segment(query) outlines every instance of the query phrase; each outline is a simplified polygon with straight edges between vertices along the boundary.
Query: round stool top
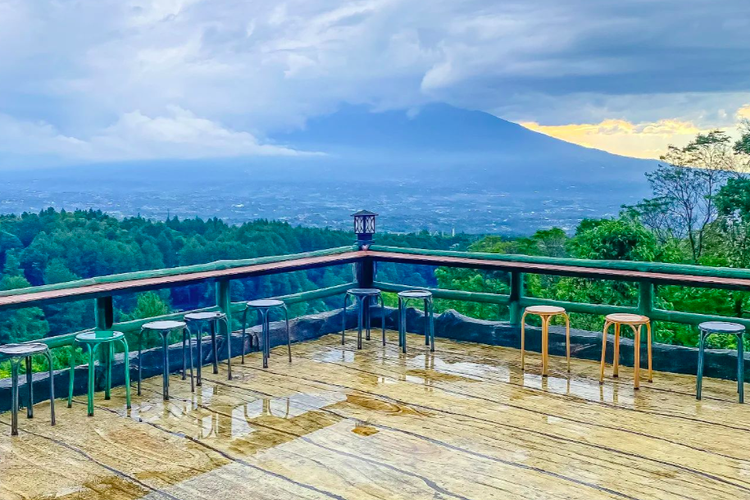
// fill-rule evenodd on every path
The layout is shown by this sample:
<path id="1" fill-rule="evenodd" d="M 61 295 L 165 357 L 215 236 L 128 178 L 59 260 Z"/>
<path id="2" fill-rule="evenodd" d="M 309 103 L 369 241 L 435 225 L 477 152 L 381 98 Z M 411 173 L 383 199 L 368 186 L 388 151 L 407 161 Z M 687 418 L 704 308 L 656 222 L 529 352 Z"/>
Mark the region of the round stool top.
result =
<path id="1" fill-rule="evenodd" d="M 213 312 L 203 312 L 189 313 L 184 315 L 184 320 L 189 321 L 205 321 L 219 319 L 224 318 L 225 314 L 221 312 L 215 311 Z"/>
<path id="2" fill-rule="evenodd" d="M 99 336 L 97 336 L 97 332 L 86 332 L 76 335 L 76 341 L 84 343 L 113 342 L 112 341 L 118 340 L 124 337 L 124 333 L 117 331 L 105 332 L 111 334 L 107 336 L 102 335 L 104 332 L 99 331 Z"/>
<path id="3" fill-rule="evenodd" d="M 348 295 L 349 294 L 361 296 L 366 296 L 371 295 L 369 296 L 379 295 L 381 292 L 381 290 L 374 288 L 354 288 L 347 290 Z"/>
<path id="4" fill-rule="evenodd" d="M 13 357 L 24 356 L 45 352 L 48 348 L 45 344 L 37 342 L 31 342 L 29 343 L 17 343 L 1 345 L 0 348 L 0 354 Z"/>
<path id="5" fill-rule="evenodd" d="M 650 319 L 648 317 L 636 314 L 624 313 L 614 313 L 606 316 L 606 320 L 611 322 L 623 324 L 633 324 L 631 325 L 645 324 L 650 322 Z"/>
<path id="6" fill-rule="evenodd" d="M 735 334 L 740 333 L 745 331 L 745 327 L 743 325 L 736 323 L 717 321 L 710 321 L 708 322 L 704 322 L 698 325 L 699 329 L 711 333 L 722 333 Z"/>
<path id="7" fill-rule="evenodd" d="M 432 297 L 432 292 L 425 290 L 407 290 L 398 293 L 398 296 L 405 298 L 417 298 L 424 299 Z"/>
<path id="8" fill-rule="evenodd" d="M 161 321 L 156 321 L 147 323 L 142 326 L 142 329 L 145 329 L 159 331 L 171 330 L 186 327 L 186 323 L 182 321 L 166 320 Z"/>
<path id="9" fill-rule="evenodd" d="M 247 302 L 247 307 L 254 308 L 265 308 L 278 307 L 284 305 L 283 301 L 276 299 L 258 299 L 260 300 L 255 300 Z"/>
<path id="10" fill-rule="evenodd" d="M 563 307 L 542 305 L 538 305 L 536 306 L 530 306 L 525 308 L 525 312 L 532 314 L 543 315 L 549 315 L 562 314 L 566 312 Z"/>

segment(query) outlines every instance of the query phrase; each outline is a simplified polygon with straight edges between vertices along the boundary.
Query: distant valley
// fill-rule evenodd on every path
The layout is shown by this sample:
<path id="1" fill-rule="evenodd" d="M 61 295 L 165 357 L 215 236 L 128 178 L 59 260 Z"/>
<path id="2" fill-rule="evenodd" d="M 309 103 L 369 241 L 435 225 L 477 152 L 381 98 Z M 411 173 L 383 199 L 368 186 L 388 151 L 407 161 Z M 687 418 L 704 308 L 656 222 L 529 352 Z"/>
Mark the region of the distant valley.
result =
<path id="1" fill-rule="evenodd" d="M 247 159 L 125 163 L 0 171 L 0 213 L 37 211 L 50 206 L 67 209 L 96 208 L 118 216 L 140 215 L 160 220 L 171 214 L 181 217 L 218 217 L 234 223 L 260 218 L 285 220 L 293 224 L 335 228 L 348 227 L 350 210 L 365 208 L 381 213 L 381 228 L 399 232 L 424 230 L 450 232 L 528 234 L 538 229 L 556 226 L 571 230 L 581 218 L 616 215 L 621 205 L 638 201 L 649 193 L 644 173 L 655 167 L 655 162 L 622 157 L 562 142 L 484 113 L 457 109 L 444 105 L 429 105 L 415 114 L 397 110 L 374 114 L 362 107 L 346 107 L 336 113 L 310 121 L 304 130 L 274 133 L 268 140 L 318 154 L 295 157 L 258 157 Z"/>

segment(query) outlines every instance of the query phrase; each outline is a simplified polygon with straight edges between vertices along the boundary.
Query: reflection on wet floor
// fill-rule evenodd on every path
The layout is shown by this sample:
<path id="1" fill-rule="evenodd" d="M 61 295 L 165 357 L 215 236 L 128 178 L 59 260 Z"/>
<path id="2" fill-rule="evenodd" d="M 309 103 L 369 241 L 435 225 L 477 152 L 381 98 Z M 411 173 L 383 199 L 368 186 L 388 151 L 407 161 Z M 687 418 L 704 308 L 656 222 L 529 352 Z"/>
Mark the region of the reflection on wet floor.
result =
<path id="1" fill-rule="evenodd" d="M 520 354 L 514 349 L 439 340 L 435 354 L 411 345 L 407 355 L 398 352 L 395 332 L 389 332 L 388 346 L 372 340 L 359 352 L 352 341 L 343 347 L 335 334 L 294 346 L 294 361 L 290 366 L 282 355 L 273 355 L 268 370 L 260 369 L 257 354 L 251 355 L 246 365 L 234 364 L 235 378 L 229 382 L 223 369 L 216 375 L 205 372 L 204 384 L 191 394 L 189 383 L 173 375 L 170 401 L 162 402 L 160 378 L 144 380 L 143 394 L 127 412 L 122 388 L 115 389 L 109 402 L 97 393 L 95 418 L 85 417 L 85 399 L 77 398 L 73 408 L 59 410 L 57 427 L 49 427 L 41 407 L 33 420 L 21 419 L 21 436 L 0 435 L 0 500 L 30 498 L 100 499 L 333 498 L 340 499 L 411 498 L 594 498 L 750 498 L 750 449 L 736 444 L 750 438 L 750 413 L 736 402 L 733 383 L 706 379 L 707 398 L 698 403 L 693 396 L 694 377 L 659 373 L 637 393 L 632 387 L 632 369 L 623 368 L 621 379 L 598 384 L 598 363 L 574 359 L 570 375 L 559 358 L 553 358 L 550 377 L 541 378 L 533 353 L 526 373 L 520 371 Z M 8 415 L 0 415 L 0 423 L 7 427 Z"/>

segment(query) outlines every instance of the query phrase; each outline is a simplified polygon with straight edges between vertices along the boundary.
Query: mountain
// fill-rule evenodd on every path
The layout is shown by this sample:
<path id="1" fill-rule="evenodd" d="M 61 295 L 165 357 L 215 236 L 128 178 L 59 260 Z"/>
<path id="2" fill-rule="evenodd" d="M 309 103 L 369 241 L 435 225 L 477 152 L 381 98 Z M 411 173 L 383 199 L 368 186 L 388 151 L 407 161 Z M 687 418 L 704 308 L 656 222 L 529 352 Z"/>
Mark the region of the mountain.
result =
<path id="1" fill-rule="evenodd" d="M 644 173 L 654 168 L 654 162 L 623 157 L 557 140 L 486 113 L 433 104 L 414 111 L 372 112 L 364 106 L 345 106 L 334 113 L 309 120 L 303 129 L 272 133 L 267 140 L 303 151 L 323 153 L 290 157 L 260 157 L 213 160 L 139 162 L 4 172 L 0 190 L 0 212 L 38 211 L 51 205 L 60 208 L 97 208 L 119 216 L 137 215 L 161 219 L 169 214 L 184 217 L 219 217 L 235 223 L 258 218 L 279 219 L 302 225 L 348 227 L 350 211 L 365 208 L 381 213 L 380 227 L 393 231 L 437 230 L 482 233 L 526 234 L 555 225 L 572 231 L 581 219 L 616 215 L 622 204 L 633 203 L 649 194 Z"/>
<path id="2" fill-rule="evenodd" d="M 451 173 L 459 173 L 456 169 L 485 172 L 497 181 L 508 180 L 537 189 L 541 187 L 529 173 L 551 175 L 544 180 L 568 184 L 632 183 L 632 188 L 645 187 L 644 173 L 654 168 L 654 162 L 620 156 L 576 145 L 547 136 L 484 112 L 460 109 L 443 104 L 432 104 L 413 112 L 397 111 L 371 112 L 362 106 L 346 106 L 335 113 L 310 120 L 305 128 L 272 136 L 273 141 L 301 149 L 328 153 L 330 162 L 343 159 L 356 164 L 405 167 L 443 170 L 448 167 Z"/>

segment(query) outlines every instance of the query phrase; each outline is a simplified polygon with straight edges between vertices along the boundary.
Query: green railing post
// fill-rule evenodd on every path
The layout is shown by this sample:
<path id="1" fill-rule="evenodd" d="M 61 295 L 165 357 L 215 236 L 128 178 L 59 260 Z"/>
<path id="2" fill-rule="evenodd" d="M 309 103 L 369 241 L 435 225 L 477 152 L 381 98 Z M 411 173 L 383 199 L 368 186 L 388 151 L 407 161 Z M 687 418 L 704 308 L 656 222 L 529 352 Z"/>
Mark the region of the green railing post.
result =
<path id="1" fill-rule="evenodd" d="M 654 286 L 652 282 L 648 281 L 639 281 L 639 296 L 637 310 L 642 315 L 650 318 L 653 310 Z"/>
<path id="2" fill-rule="evenodd" d="M 521 304 L 520 302 L 523 295 L 523 282 L 524 280 L 523 273 L 515 271 L 510 272 L 510 291 L 509 314 L 509 322 L 511 326 L 520 327 L 522 312 Z"/>
<path id="3" fill-rule="evenodd" d="M 218 280 L 215 284 L 216 303 L 220 311 L 227 316 L 227 324 L 230 329 L 232 324 L 231 309 L 230 280 Z"/>
<path id="4" fill-rule="evenodd" d="M 96 297 L 95 312 L 95 329 L 99 331 L 105 331 L 112 330 L 114 322 L 114 315 L 113 300 L 112 296 Z M 100 349 L 99 356 L 100 366 L 105 366 L 105 378 L 104 382 L 105 388 L 105 400 L 109 400 L 111 396 L 110 392 L 111 386 L 111 370 L 110 347 L 108 343 L 104 348 Z M 93 408 L 89 408 L 89 413 L 93 412 Z M 88 389 L 92 391 L 93 387 Z"/>
<path id="5" fill-rule="evenodd" d="M 100 297 L 96 299 L 95 316 L 95 324 L 97 330 L 111 330 L 113 323 L 114 325 L 113 302 L 113 298 L 109 295 L 104 297 Z"/>

